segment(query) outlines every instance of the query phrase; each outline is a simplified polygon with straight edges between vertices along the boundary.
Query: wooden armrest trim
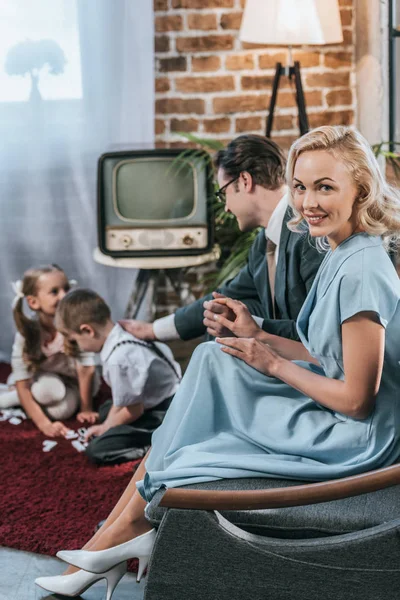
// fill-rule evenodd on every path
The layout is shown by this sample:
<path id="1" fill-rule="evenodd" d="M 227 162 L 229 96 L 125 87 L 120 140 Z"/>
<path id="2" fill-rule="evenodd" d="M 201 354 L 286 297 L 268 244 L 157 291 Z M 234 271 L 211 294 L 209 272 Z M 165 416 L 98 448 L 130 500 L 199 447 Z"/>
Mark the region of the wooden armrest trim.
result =
<path id="1" fill-rule="evenodd" d="M 225 490 L 200 490 L 176 488 L 167 489 L 160 502 L 160 507 L 190 509 L 213 510 L 251 510 L 297 506 L 319 503 L 360 495 L 400 484 L 400 463 L 392 466 L 358 475 L 340 479 L 302 485 L 272 489 L 235 491 Z"/>

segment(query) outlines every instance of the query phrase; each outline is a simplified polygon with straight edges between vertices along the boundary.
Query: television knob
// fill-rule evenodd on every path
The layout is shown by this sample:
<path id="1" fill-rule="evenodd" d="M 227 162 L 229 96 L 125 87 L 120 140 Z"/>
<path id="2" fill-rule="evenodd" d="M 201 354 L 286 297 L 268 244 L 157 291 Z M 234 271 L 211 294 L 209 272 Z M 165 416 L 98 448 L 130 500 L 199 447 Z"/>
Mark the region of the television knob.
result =
<path id="1" fill-rule="evenodd" d="M 194 238 L 190 235 L 188 234 L 183 237 L 182 241 L 184 245 L 189 246 L 193 245 L 194 241 Z"/>
<path id="2" fill-rule="evenodd" d="M 128 248 L 133 242 L 132 237 L 128 235 L 124 235 L 122 238 L 122 243 L 125 248 Z"/>

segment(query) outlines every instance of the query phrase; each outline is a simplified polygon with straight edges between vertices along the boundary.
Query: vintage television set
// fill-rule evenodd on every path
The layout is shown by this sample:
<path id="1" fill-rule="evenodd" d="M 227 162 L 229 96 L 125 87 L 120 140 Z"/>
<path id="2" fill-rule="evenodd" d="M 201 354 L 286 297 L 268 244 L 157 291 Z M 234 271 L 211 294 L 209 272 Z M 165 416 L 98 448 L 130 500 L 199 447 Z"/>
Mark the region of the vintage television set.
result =
<path id="1" fill-rule="evenodd" d="M 114 257 L 155 257 L 196 255 L 208 253 L 213 247 L 213 178 L 209 155 L 205 152 L 196 150 L 158 149 L 154 150 L 108 152 L 100 157 L 98 163 L 98 226 L 99 248 L 102 253 Z"/>

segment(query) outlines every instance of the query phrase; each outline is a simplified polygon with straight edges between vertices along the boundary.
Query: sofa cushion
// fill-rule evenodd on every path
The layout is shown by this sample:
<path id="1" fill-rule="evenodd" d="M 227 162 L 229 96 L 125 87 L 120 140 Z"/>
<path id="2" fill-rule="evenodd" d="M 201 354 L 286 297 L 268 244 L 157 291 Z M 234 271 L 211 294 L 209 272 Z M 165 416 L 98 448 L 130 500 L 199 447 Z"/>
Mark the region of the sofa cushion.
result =
<path id="1" fill-rule="evenodd" d="M 349 498 L 304 506 L 247 511 L 220 511 L 225 518 L 242 529 L 261 535 L 283 538 L 308 538 L 342 534 L 362 530 L 379 525 L 400 517 L 400 485 L 378 491 Z M 304 481 L 299 481 L 271 479 L 229 479 L 186 486 L 184 489 L 236 490 L 255 490 L 300 485 L 304 485 Z M 167 509 L 159 507 L 158 504 L 165 492 L 163 488 L 155 496 L 146 509 L 146 516 L 157 528 Z"/>

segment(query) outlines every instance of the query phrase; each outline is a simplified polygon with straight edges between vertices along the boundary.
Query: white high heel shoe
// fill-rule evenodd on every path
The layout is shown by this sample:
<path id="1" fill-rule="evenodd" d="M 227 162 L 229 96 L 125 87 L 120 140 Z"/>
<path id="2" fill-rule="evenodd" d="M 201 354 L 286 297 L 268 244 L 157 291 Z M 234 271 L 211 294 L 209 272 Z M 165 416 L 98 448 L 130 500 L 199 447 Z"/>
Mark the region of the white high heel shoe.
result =
<path id="1" fill-rule="evenodd" d="M 127 568 L 126 562 L 123 562 L 106 572 L 98 574 L 91 573 L 83 570 L 67 575 L 44 577 L 40 577 L 35 580 L 35 584 L 52 593 L 61 594 L 65 596 L 74 597 L 78 596 L 96 582 L 102 579 L 106 579 L 107 583 L 107 593 L 106 600 L 110 600 L 117 585 L 126 572 Z"/>
<path id="2" fill-rule="evenodd" d="M 102 573 L 110 569 L 115 565 L 132 558 L 139 558 L 139 566 L 137 580 L 139 582 L 145 569 L 148 564 L 156 536 L 156 531 L 153 529 L 148 532 L 129 541 L 111 548 L 99 551 L 88 551 L 84 550 L 66 551 L 58 551 L 57 557 L 72 565 L 93 573 Z"/>

